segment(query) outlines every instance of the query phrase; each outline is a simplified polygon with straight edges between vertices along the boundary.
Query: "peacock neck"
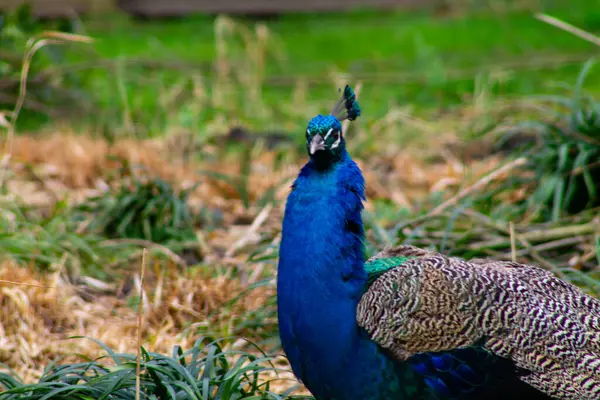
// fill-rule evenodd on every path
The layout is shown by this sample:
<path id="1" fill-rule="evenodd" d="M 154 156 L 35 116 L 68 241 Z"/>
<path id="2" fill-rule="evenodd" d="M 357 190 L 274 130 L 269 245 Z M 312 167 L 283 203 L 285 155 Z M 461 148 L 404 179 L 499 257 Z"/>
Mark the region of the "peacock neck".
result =
<path id="1" fill-rule="evenodd" d="M 364 195 L 364 181 L 360 170 L 344 150 L 339 162 L 326 170 L 315 168 L 311 161 L 301 171 L 288 198 L 284 217 L 278 274 L 278 298 L 280 339 L 295 373 L 318 398 L 330 398 L 331 393 L 358 389 L 352 387 L 338 372 L 342 370 L 346 371 L 346 379 L 357 367 L 355 362 L 357 354 L 364 353 L 363 359 L 368 365 L 370 357 L 377 364 L 383 362 L 375 345 L 364 337 L 356 322 L 356 309 L 368 278 L 364 268 L 364 231 L 361 217 Z M 360 370 L 368 367 L 362 364 Z M 357 369 L 356 376 L 361 375 Z"/>
<path id="2" fill-rule="evenodd" d="M 281 249 L 283 261 L 280 265 L 282 272 L 291 274 L 295 279 L 304 278 L 310 281 L 308 287 L 323 286 L 324 292 L 330 295 L 334 292 L 346 299 L 352 299 L 356 305 L 363 292 L 367 277 L 364 267 L 364 231 L 361 213 L 363 208 L 364 192 L 364 179 L 360 170 L 344 149 L 335 163 L 326 168 L 312 160 L 303 167 L 293 187 L 287 203 L 284 217 Z"/>

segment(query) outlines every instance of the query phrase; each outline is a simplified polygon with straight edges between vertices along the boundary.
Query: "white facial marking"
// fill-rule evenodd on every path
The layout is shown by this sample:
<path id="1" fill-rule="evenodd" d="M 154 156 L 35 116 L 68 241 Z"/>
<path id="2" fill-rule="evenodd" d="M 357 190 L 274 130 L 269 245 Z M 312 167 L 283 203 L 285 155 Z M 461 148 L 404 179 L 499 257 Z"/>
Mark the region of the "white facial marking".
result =
<path id="1" fill-rule="evenodd" d="M 332 149 L 336 148 L 340 145 L 341 141 L 341 136 L 338 132 L 338 136 L 336 140 L 332 145 L 331 147 Z"/>
<path id="2" fill-rule="evenodd" d="M 333 128 L 331 128 L 326 134 L 323 139 L 325 141 L 332 132 L 333 130 Z"/>

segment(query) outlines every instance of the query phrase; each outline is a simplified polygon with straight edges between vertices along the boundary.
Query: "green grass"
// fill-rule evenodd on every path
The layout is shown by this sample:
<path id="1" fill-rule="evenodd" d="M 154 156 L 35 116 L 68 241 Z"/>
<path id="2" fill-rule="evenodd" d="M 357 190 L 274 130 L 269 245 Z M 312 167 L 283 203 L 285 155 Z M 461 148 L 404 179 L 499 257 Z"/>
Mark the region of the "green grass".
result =
<path id="1" fill-rule="evenodd" d="M 130 180 L 123 180 L 119 188 L 111 192 L 105 192 L 100 195 L 87 199 L 78 209 L 82 219 L 89 221 L 86 230 L 93 232 L 99 232 L 110 238 L 123 238 L 142 239 L 156 243 L 165 243 L 191 241 L 195 238 L 193 217 L 187 203 L 190 189 L 177 194 L 169 183 L 158 178 L 150 179 L 134 178 Z"/>
<path id="2" fill-rule="evenodd" d="M 131 253 L 131 246 L 123 246 L 119 249 L 112 245 L 108 245 L 104 237 L 92 234 L 78 234 L 78 227 L 72 219 L 72 212 L 65 201 L 59 201 L 47 216 L 43 211 L 31 207 L 23 206 L 11 201 L 1 201 L 0 226 L 2 230 L 0 241 L 1 260 L 12 260 L 23 266 L 34 265 L 42 271 L 53 271 L 64 267 L 71 276 L 87 275 L 102 279 L 109 279 L 112 272 L 106 266 Z"/>
<path id="3" fill-rule="evenodd" d="M 588 52 L 594 50 L 593 46 L 534 19 L 530 13 L 520 12 L 508 15 L 495 16 L 486 14 L 444 19 L 434 17 L 427 13 L 386 12 L 362 12 L 317 15 L 311 14 L 289 15 L 265 24 L 284 46 L 289 63 L 285 71 L 290 74 L 318 76 L 334 65 L 345 70 L 350 70 L 373 65 L 379 69 L 404 70 L 408 69 L 417 70 L 424 46 L 429 46 L 446 62 L 455 67 L 470 67 L 486 62 L 533 54 L 556 54 Z M 100 39 L 95 48 L 99 55 L 106 57 L 143 57 L 152 59 L 171 58 L 189 61 L 210 63 L 216 55 L 214 43 L 214 18 L 202 16 L 190 17 L 174 21 L 155 21 L 136 23 L 124 17 L 116 18 L 112 16 L 108 22 L 103 17 L 86 23 L 86 32 Z M 597 32 L 600 28 L 600 13 L 592 11 L 590 2 L 575 1 L 567 8 L 557 8 L 553 14 L 585 29 Z M 272 67 L 272 73 L 281 72 Z"/>
<path id="4" fill-rule="evenodd" d="M 96 130 L 122 130 L 139 135 L 159 135 L 171 127 L 184 127 L 200 135 L 220 132 L 235 122 L 261 129 L 298 130 L 311 113 L 306 104 L 314 104 L 314 111 L 325 111 L 331 102 L 332 91 L 344 81 L 343 73 L 353 82 L 359 80 L 364 83 L 361 103 L 368 118 L 377 119 L 386 113 L 391 103 L 412 105 L 425 112 L 470 101 L 478 80 L 484 82 L 494 96 L 522 96 L 535 92 L 552 92 L 551 85 L 560 82 L 573 82 L 586 58 L 598 55 L 597 47 L 560 30 L 536 20 L 530 12 L 519 11 L 501 15 L 483 12 L 450 18 L 435 17 L 425 12 L 378 12 L 365 10 L 345 13 L 289 15 L 264 23 L 267 29 L 265 44 L 257 40 L 255 21 L 245 21 L 232 25 L 221 21 L 222 42 L 216 41 L 218 28 L 215 17 L 193 16 L 179 19 L 137 22 L 123 15 L 107 15 L 82 20 L 81 31 L 98 39 L 91 47 L 78 46 L 67 49 L 67 70 L 75 63 L 78 86 L 97 104 L 87 112 L 86 118 Z M 576 0 L 550 7 L 546 11 L 588 31 L 600 33 L 600 14 L 588 0 Z M 593 71 L 589 79 L 588 90 L 600 91 L 600 71 Z M 215 72 L 219 52 L 230 73 L 220 75 Z M 298 82 L 308 84 L 307 91 L 297 91 Z M 253 98 L 247 94 L 252 90 L 256 92 Z M 221 103 L 213 100 L 225 96 Z"/>
<path id="5" fill-rule="evenodd" d="M 283 371 L 273 364 L 274 357 L 270 357 L 263 353 L 258 355 L 237 351 L 225 350 L 221 347 L 226 341 L 201 338 L 197 340 L 192 349 L 184 351 L 177 345 L 170 356 L 149 352 L 142 348 L 139 398 L 148 400 L 189 399 L 224 400 L 251 399 L 309 399 L 309 397 L 290 396 L 291 389 L 282 395 L 271 392 L 272 381 L 280 380 L 266 373 Z M 11 400 L 23 399 L 34 400 L 54 399 L 59 400 L 77 400 L 110 399 L 131 400 L 136 399 L 136 354 L 117 354 L 101 342 L 91 339 L 98 345 L 103 347 L 108 357 L 104 360 L 87 360 L 83 362 L 65 365 L 54 363 L 47 366 L 39 382 L 34 384 L 25 384 L 17 377 L 0 372 L 0 385 L 6 389 L 0 395 L 0 399 Z"/>

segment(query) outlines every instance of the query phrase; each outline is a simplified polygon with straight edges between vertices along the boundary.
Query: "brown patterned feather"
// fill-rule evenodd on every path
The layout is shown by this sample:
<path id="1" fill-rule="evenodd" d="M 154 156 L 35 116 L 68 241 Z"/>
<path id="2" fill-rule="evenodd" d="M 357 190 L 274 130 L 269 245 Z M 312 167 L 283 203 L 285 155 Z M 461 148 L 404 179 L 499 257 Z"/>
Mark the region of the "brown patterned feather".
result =
<path id="1" fill-rule="evenodd" d="M 513 360 L 517 366 L 533 372 L 522 377 L 523 381 L 555 398 L 566 399 L 600 399 L 600 301 L 583 293 L 580 289 L 557 278 L 547 271 L 536 267 L 510 262 L 483 260 L 464 261 L 410 246 L 401 246 L 384 250 L 372 259 L 409 256 L 415 257 L 386 272 L 374 281 L 359 303 L 357 319 L 377 343 L 391 352 L 398 359 L 405 360 L 416 353 L 441 351 L 470 346 L 481 340 L 490 352 Z"/>

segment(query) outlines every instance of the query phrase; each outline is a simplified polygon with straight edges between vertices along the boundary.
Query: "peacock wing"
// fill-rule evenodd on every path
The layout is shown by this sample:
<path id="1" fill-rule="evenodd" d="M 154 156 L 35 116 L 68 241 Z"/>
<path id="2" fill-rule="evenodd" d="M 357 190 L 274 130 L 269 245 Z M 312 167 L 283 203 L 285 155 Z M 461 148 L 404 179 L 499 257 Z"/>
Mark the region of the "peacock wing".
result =
<path id="1" fill-rule="evenodd" d="M 580 289 L 557 278 L 543 269 L 518 263 L 483 260 L 466 261 L 408 246 L 384 250 L 367 262 L 377 274 L 361 299 L 357 311 L 358 324 L 366 330 L 371 338 L 398 360 L 407 360 L 424 353 L 441 352 L 480 345 L 490 353 L 512 361 L 516 367 L 530 372 L 521 376 L 521 380 L 554 398 L 569 399 L 600 399 L 600 301 L 583 293 Z M 395 267 L 380 268 L 389 259 L 398 260 Z"/>

